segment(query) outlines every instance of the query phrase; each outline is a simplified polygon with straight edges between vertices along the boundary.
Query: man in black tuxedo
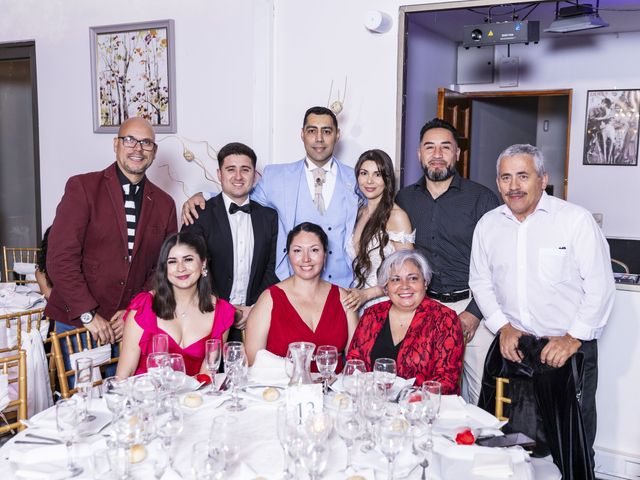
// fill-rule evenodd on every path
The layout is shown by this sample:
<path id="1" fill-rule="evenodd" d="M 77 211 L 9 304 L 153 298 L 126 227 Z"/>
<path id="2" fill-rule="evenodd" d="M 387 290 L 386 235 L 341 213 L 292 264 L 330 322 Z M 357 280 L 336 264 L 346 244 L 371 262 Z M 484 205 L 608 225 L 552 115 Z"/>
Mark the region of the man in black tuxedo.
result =
<path id="1" fill-rule="evenodd" d="M 278 230 L 278 220 L 276 211 L 249 200 L 249 194 L 254 184 L 257 160 L 255 152 L 249 147 L 241 143 L 229 143 L 220 149 L 218 156 L 218 178 L 221 184 L 222 193 L 206 201 L 205 207 L 192 225 L 184 225 L 181 230 L 201 234 L 206 242 L 209 255 L 209 264 L 214 292 L 220 297 L 232 303 L 242 315 L 237 315 L 234 327 L 243 331 L 249 311 L 263 290 L 279 281 L 275 273 L 276 246 Z M 231 336 L 241 340 L 240 335 L 232 330 Z"/>

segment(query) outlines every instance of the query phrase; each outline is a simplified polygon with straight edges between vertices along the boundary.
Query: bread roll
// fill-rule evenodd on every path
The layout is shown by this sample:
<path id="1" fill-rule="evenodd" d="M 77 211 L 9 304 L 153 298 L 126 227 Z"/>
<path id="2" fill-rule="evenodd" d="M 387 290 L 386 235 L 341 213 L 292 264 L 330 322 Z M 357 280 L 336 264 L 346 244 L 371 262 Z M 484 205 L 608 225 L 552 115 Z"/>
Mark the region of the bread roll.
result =
<path id="1" fill-rule="evenodd" d="M 202 395 L 196 392 L 193 392 L 186 394 L 183 399 L 183 401 L 184 405 L 190 408 L 196 408 L 202 405 L 203 401 Z"/>
<path id="2" fill-rule="evenodd" d="M 138 463 L 143 461 L 147 457 L 147 452 L 145 446 L 141 444 L 136 444 L 131 447 L 129 455 L 129 459 L 130 463 Z"/>
<path id="3" fill-rule="evenodd" d="M 280 396 L 280 392 L 276 388 L 270 387 L 268 387 L 263 390 L 262 395 L 262 396 L 265 401 L 272 402 L 278 400 Z"/>

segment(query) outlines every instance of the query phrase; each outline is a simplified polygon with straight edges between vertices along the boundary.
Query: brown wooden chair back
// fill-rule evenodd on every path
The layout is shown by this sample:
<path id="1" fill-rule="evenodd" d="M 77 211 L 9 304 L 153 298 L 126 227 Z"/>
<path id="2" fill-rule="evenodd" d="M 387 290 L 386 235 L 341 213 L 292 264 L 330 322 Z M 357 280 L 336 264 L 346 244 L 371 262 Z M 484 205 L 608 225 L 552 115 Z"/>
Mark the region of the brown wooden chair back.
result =
<path id="1" fill-rule="evenodd" d="M 37 263 L 37 258 L 38 254 L 41 249 L 36 247 L 9 247 L 3 246 L 3 281 L 8 282 L 14 282 L 18 284 L 25 284 L 38 283 L 34 280 L 18 280 L 15 276 L 14 263 Z"/>
<path id="2" fill-rule="evenodd" d="M 27 378 L 26 351 L 14 347 L 15 355 L 0 357 L 0 373 L 7 374 L 9 385 L 18 383 L 18 399 L 10 401 L 2 412 L 3 416 L 7 419 L 8 424 L 0 424 L 0 436 L 15 429 L 22 430 L 25 426 L 19 421 L 27 419 Z"/>

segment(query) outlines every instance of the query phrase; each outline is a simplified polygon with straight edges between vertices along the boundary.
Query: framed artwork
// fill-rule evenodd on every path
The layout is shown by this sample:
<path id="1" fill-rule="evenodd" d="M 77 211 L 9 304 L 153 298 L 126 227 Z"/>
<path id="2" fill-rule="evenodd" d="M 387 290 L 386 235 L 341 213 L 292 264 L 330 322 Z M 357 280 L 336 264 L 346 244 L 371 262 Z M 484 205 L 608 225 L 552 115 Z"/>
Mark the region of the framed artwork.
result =
<path id="1" fill-rule="evenodd" d="M 593 90 L 587 92 L 586 126 L 583 165 L 601 165 L 634 166 L 638 165 L 639 120 L 640 122 L 640 88 L 631 90 Z"/>
<path id="2" fill-rule="evenodd" d="M 93 123 L 95 133 L 116 133 L 120 124 L 130 117 L 144 117 L 150 121 L 157 133 L 176 133 L 174 28 L 173 20 L 156 21 L 96 27 L 90 27 L 92 86 Z"/>

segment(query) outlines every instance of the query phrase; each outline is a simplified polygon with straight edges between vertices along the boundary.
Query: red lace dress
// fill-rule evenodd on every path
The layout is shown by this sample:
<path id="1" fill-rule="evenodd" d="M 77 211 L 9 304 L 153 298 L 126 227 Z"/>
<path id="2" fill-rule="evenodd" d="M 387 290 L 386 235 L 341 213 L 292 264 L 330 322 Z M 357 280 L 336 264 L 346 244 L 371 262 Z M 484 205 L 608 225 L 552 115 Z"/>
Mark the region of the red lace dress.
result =
<path id="1" fill-rule="evenodd" d="M 332 285 L 328 295 L 319 321 L 314 331 L 305 323 L 288 299 L 286 293 L 275 285 L 269 288 L 273 304 L 271 315 L 271 321 L 266 348 L 269 352 L 282 357 L 286 356 L 289 343 L 300 341 L 311 342 L 317 346 L 324 345 L 334 345 L 340 353 L 344 351 L 348 340 L 348 330 L 346 314 L 340 300 L 340 291 L 336 285 Z M 343 361 L 341 353 L 336 371 L 341 372 L 343 365 Z M 316 372 L 315 362 L 312 362 L 312 371 Z"/>
<path id="2" fill-rule="evenodd" d="M 192 376 L 199 373 L 204 357 L 206 340 L 213 338 L 221 339 L 224 332 L 228 330 L 234 320 L 235 308 L 224 300 L 218 299 L 212 314 L 214 318 L 211 333 L 183 349 L 167 332 L 158 327 L 156 314 L 152 311 L 152 294 L 148 292 L 142 292 L 133 298 L 125 313 L 125 320 L 130 310 L 136 310 L 134 319 L 143 330 L 139 345 L 141 353 L 138 365 L 135 372 L 136 375 L 147 372 L 146 363 L 147 357 L 152 351 L 152 339 L 154 334 L 163 333 L 168 334 L 169 340 L 168 349 L 170 353 L 178 353 L 183 355 L 187 375 Z"/>

